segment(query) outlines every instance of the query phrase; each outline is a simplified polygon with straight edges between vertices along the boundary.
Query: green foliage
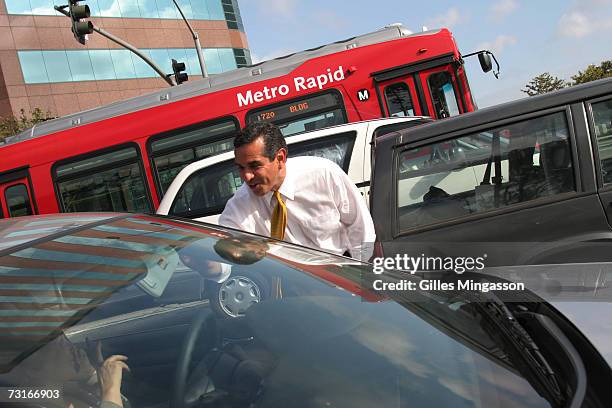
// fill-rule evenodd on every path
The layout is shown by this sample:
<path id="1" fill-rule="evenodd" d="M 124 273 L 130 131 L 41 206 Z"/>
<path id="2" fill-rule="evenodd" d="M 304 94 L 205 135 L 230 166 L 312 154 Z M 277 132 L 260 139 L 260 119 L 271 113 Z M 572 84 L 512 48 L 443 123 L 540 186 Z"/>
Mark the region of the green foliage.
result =
<path id="1" fill-rule="evenodd" d="M 547 72 L 535 77 L 521 91 L 526 93 L 530 96 L 537 95 L 571 86 L 585 83 L 605 78 L 612 77 L 612 60 L 607 60 L 598 65 L 591 64 L 583 71 L 579 71 L 578 74 L 572 76 L 571 78 L 574 82 L 567 82 L 562 79 L 553 76 Z"/>
<path id="2" fill-rule="evenodd" d="M 571 77 L 574 82 L 573 85 L 585 83 L 603 78 L 612 77 L 612 60 L 603 61 L 600 65 L 590 64 L 584 71 L 580 71 L 575 75 Z"/>
<path id="3" fill-rule="evenodd" d="M 46 112 L 39 108 L 36 108 L 31 111 L 29 116 L 25 114 L 25 109 L 21 109 L 19 117 L 13 115 L 6 117 L 0 118 L 0 142 L 9 136 L 14 135 L 37 124 L 54 118 L 49 111 Z"/>
<path id="4" fill-rule="evenodd" d="M 525 89 L 520 90 L 526 93 L 531 96 L 542 94 L 556 90 L 562 89 L 568 86 L 568 85 L 564 80 L 554 76 L 547 72 L 539 75 L 534 78 L 526 85 Z"/>

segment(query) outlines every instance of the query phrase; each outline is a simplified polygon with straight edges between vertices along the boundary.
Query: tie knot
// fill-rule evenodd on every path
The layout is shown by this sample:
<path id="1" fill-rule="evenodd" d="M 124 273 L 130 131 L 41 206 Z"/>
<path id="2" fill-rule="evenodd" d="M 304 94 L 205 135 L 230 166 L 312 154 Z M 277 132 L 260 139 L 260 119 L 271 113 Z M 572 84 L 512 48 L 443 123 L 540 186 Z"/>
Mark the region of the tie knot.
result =
<path id="1" fill-rule="evenodd" d="M 276 190 L 275 192 L 274 190 L 274 197 L 279 201 L 281 201 L 282 200 L 281 195 L 279 191 L 280 190 Z"/>

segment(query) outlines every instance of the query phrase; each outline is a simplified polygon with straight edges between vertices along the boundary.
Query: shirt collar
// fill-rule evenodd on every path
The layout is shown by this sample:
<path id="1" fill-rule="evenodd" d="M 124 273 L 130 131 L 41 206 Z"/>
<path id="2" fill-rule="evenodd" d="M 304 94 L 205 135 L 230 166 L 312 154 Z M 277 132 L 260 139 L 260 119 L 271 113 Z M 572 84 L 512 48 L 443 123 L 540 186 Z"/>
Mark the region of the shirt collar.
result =
<path id="1" fill-rule="evenodd" d="M 285 198 L 290 200 L 294 200 L 295 192 L 295 180 L 292 176 L 293 173 L 289 171 L 288 166 L 286 168 L 286 173 L 285 178 L 279 189 L 280 194 Z M 269 191 L 265 196 L 267 202 L 273 206 L 276 204 L 273 203 L 274 191 Z"/>

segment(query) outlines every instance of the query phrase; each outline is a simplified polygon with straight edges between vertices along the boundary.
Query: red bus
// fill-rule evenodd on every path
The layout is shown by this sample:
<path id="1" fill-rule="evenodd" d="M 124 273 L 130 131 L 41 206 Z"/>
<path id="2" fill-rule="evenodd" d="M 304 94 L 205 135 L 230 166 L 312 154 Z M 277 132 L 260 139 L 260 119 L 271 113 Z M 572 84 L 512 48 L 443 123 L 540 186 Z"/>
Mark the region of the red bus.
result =
<path id="1" fill-rule="evenodd" d="M 411 34 L 402 25 L 392 25 L 381 30 L 180 85 L 142 96 L 45 122 L 6 140 L 0 147 L 0 217 L 76 211 L 120 211 L 153 212 L 175 175 L 190 162 L 232 149 L 233 132 L 251 122 L 265 120 L 276 122 L 287 137 L 302 132 L 339 124 L 388 116 L 426 115 L 439 118 L 475 110 L 461 55 L 450 32 L 444 29 Z"/>

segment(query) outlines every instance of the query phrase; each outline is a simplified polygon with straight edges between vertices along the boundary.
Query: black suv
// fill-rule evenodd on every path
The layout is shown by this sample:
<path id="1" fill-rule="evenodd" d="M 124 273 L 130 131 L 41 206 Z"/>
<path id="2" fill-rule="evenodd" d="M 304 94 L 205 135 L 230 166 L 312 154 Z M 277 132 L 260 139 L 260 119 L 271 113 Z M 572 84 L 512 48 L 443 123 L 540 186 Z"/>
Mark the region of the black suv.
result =
<path id="1" fill-rule="evenodd" d="M 609 252 L 612 233 L 612 77 L 535 97 L 531 97 L 389 134 L 377 140 L 373 152 L 372 196 L 371 209 L 385 257 L 403 251 L 415 244 L 421 248 L 431 248 L 430 243 L 503 243 L 504 262 L 537 263 L 582 259 L 589 260 Z M 538 242 L 551 248 L 530 251 Z"/>

